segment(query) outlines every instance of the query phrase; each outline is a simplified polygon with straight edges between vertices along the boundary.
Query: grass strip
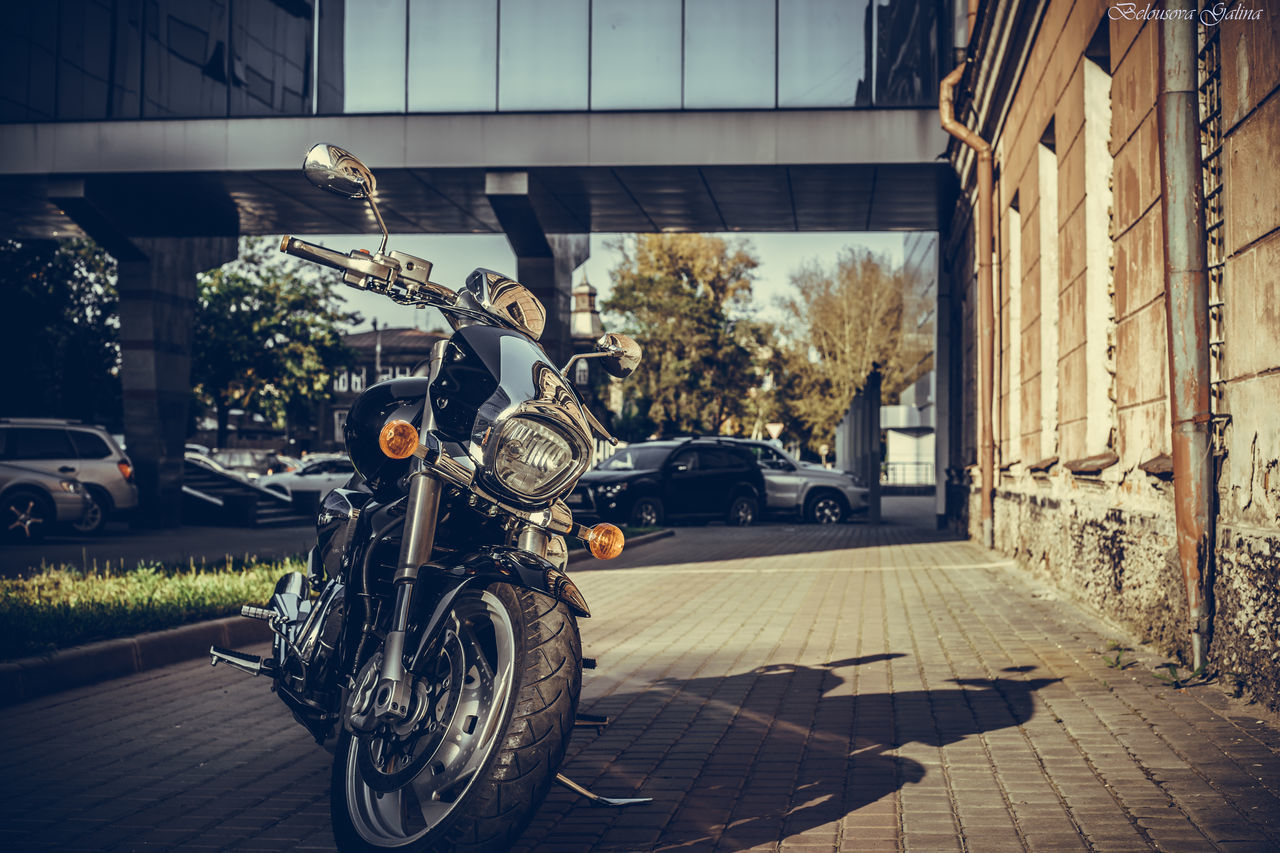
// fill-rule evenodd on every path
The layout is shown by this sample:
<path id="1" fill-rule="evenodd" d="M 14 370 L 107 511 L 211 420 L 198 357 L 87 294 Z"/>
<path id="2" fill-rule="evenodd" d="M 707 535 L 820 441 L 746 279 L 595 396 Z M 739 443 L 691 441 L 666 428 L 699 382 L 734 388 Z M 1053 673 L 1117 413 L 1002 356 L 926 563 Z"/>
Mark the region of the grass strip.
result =
<path id="1" fill-rule="evenodd" d="M 228 561 L 210 566 L 192 563 L 176 567 L 146 562 L 130 570 L 108 569 L 86 571 L 69 566 L 47 567 L 26 578 L 0 579 L 0 660 L 12 660 L 96 641 L 125 637 L 239 613 L 241 604 L 267 602 L 279 577 L 287 571 L 306 571 L 302 560 L 257 561 L 249 559 Z"/>

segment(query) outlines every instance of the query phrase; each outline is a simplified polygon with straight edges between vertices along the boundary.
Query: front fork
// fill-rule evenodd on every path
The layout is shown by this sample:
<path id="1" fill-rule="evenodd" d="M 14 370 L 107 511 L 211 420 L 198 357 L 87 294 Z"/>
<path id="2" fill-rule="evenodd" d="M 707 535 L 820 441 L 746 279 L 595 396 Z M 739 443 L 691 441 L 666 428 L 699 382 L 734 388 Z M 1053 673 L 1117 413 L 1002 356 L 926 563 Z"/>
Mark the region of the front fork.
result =
<path id="1" fill-rule="evenodd" d="M 408 716 L 413 692 L 411 679 L 407 677 L 403 665 L 404 648 L 410 616 L 412 591 L 421 566 L 429 560 L 433 548 L 443 483 L 428 472 L 422 471 L 412 475 L 398 566 L 394 579 L 395 595 L 390 627 L 384 642 L 383 657 L 377 687 L 374 693 L 373 713 L 375 717 L 399 721 Z"/>

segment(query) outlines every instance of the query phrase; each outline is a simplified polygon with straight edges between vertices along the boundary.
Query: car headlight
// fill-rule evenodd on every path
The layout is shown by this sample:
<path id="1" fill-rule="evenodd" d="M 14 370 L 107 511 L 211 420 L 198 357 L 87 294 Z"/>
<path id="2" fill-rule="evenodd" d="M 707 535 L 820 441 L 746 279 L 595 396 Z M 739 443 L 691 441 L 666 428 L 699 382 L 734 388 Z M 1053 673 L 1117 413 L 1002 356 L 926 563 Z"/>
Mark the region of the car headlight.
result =
<path id="1" fill-rule="evenodd" d="M 73 480 L 60 480 L 60 486 L 63 490 L 73 494 L 82 494 L 84 491 L 84 487 L 80 482 Z"/>
<path id="2" fill-rule="evenodd" d="M 527 417 L 513 417 L 502 426 L 493 444 L 489 457 L 491 474 L 500 486 L 523 499 L 536 501 L 550 497 L 587 466 L 588 459 L 565 435 L 543 422 Z"/>
<path id="3" fill-rule="evenodd" d="M 599 486 L 597 489 L 598 494 L 608 499 L 613 499 L 619 496 L 628 487 L 626 482 L 615 483 Z"/>

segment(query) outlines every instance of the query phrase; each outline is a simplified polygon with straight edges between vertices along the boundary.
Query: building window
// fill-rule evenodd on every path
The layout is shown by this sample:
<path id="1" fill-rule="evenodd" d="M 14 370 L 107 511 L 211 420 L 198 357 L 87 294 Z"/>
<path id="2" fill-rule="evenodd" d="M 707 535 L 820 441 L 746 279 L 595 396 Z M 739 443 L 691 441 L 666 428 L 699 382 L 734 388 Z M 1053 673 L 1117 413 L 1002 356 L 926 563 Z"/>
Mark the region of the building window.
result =
<path id="1" fill-rule="evenodd" d="M 1038 211 L 1039 232 L 1040 332 L 1040 428 L 1039 460 L 1047 459 L 1056 455 L 1058 447 L 1057 439 L 1059 416 L 1058 372 L 1059 334 L 1059 223 L 1058 206 L 1059 174 L 1054 122 L 1051 118 L 1038 146 L 1038 178 L 1039 188 Z"/>
<path id="2" fill-rule="evenodd" d="M 1116 323 L 1111 251 L 1112 247 L 1113 159 L 1109 151 L 1111 120 L 1111 84 L 1108 22 L 1104 19 L 1090 44 L 1083 66 L 1084 106 L 1085 248 L 1086 257 L 1085 286 L 1085 373 L 1087 381 L 1084 455 L 1098 455 L 1111 449 L 1115 392 L 1114 340 Z"/>
<path id="3" fill-rule="evenodd" d="M 340 444 L 344 441 L 344 431 L 349 409 L 338 409 L 333 411 L 333 423 L 334 427 L 333 436 L 333 441 Z"/>
<path id="4" fill-rule="evenodd" d="M 1021 235 L 1022 224 L 1018 194 L 1015 193 L 1006 215 L 1008 255 L 1004 277 L 1008 296 L 1007 310 L 1009 335 L 1007 339 L 1008 386 L 1007 391 L 1008 397 L 1005 409 L 1007 414 L 1007 457 L 1001 459 L 1002 465 L 1020 461 L 1022 434 L 1021 408 L 1023 395 L 1022 382 L 1022 268 Z"/>

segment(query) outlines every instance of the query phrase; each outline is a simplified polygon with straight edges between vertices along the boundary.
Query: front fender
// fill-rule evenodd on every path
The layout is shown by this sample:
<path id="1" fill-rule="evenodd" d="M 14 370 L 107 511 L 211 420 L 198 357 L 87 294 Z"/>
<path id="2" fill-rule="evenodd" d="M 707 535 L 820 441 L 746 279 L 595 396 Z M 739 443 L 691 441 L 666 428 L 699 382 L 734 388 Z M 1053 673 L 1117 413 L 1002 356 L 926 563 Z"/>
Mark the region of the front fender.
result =
<path id="1" fill-rule="evenodd" d="M 439 571 L 447 577 L 484 579 L 500 581 L 541 592 L 565 603 L 576 616 L 585 618 L 591 616 L 585 599 L 566 573 L 544 559 L 521 549 L 508 546 L 485 546 L 472 553 L 450 559 Z M 424 567 L 424 573 L 430 571 L 432 567 Z"/>
<path id="2" fill-rule="evenodd" d="M 497 581 L 537 591 L 563 602 L 575 616 L 585 618 L 590 616 L 584 597 L 567 574 L 544 559 L 521 549 L 507 546 L 485 546 L 472 553 L 453 557 L 441 564 L 428 564 L 421 569 L 417 584 L 433 586 L 432 592 L 437 598 L 433 611 L 418 635 L 418 645 L 411 657 L 408 668 L 413 672 L 428 651 L 456 597 L 468 587 L 482 587 L 488 582 Z"/>

